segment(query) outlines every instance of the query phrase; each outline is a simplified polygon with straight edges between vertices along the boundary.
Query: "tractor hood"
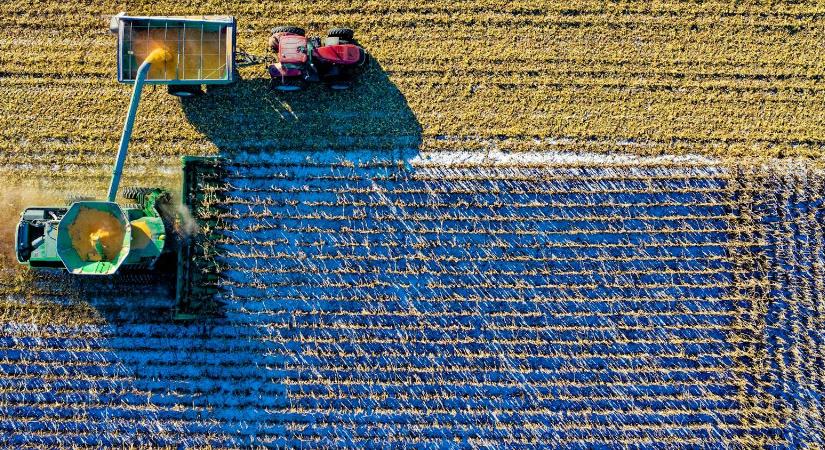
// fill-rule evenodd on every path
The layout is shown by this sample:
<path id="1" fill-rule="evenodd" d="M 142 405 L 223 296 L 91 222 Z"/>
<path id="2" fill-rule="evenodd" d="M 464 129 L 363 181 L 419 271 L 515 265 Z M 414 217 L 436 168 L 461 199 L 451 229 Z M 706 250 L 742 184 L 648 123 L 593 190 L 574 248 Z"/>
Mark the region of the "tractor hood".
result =
<path id="1" fill-rule="evenodd" d="M 330 63 L 346 65 L 352 65 L 357 64 L 362 61 L 363 55 L 363 49 L 353 44 L 341 44 L 337 45 L 330 45 L 319 47 L 314 49 L 314 56 L 322 60 Z"/>

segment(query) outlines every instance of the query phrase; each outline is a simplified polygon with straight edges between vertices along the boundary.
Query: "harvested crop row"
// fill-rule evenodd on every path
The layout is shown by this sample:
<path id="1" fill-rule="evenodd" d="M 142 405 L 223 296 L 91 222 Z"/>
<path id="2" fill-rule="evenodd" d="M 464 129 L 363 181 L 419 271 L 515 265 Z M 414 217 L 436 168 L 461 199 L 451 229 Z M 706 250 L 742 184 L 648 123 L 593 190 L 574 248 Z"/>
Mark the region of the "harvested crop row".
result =
<path id="1" fill-rule="evenodd" d="M 220 288 L 221 317 L 202 327 L 168 322 L 171 299 L 162 280 L 117 278 L 104 285 L 2 272 L 0 285 L 0 444 L 6 446 L 250 446 L 311 447 L 415 444 L 432 446 L 560 443 L 586 448 L 601 444 L 728 447 L 823 445 L 821 388 L 823 299 L 822 174 L 812 166 L 759 167 L 765 156 L 799 156 L 820 161 L 825 140 L 822 4 L 815 2 L 529 2 L 475 1 L 422 4 L 334 1 L 323 8 L 307 3 L 268 5 L 164 0 L 130 7 L 129 13 L 168 14 L 223 12 L 238 15 L 240 46 L 263 55 L 268 28 L 290 22 L 320 34 L 333 25 L 351 25 L 378 61 L 356 89 L 342 95 L 315 88 L 293 96 L 270 92 L 260 67 L 243 69 L 240 83 L 183 103 L 152 87 L 145 92 L 123 185 L 178 186 L 180 154 L 219 154 L 227 157 L 225 177 L 198 184 L 205 195 L 193 214 L 203 225 L 196 262 L 211 269 L 203 284 Z M 104 191 L 130 89 L 114 81 L 114 40 L 105 30 L 106 21 L 121 5 L 83 0 L 41 5 L 15 0 L 0 4 L 0 182 L 54 195 L 47 203 L 62 204 L 62 191 L 98 195 Z M 751 168 L 680 154 L 746 158 Z M 22 195 L 2 202 L 14 212 L 33 200 Z M 671 155 L 663 158 L 629 158 L 620 154 Z"/>
<path id="2" fill-rule="evenodd" d="M 344 1 L 324 14 L 305 4 L 282 5 L 277 17 L 260 5 L 236 5 L 228 11 L 216 3 L 199 4 L 133 5 L 133 13 L 205 11 L 211 7 L 238 16 L 240 46 L 262 54 L 267 30 L 280 22 L 296 22 L 318 32 L 343 22 L 354 27 L 380 64 L 355 92 L 341 96 L 314 90 L 302 96 L 276 95 L 252 79 L 264 75 L 260 68 L 241 71 L 247 80 L 225 94 L 213 94 L 191 107 L 149 88 L 138 121 L 135 140 L 146 145 L 145 157 L 230 151 L 246 146 L 262 148 L 392 148 L 400 145 L 385 136 L 405 136 L 407 146 L 430 150 L 487 150 L 491 147 L 517 151 L 543 149 L 606 152 L 819 157 L 825 138 L 821 105 L 825 99 L 822 77 L 825 63 L 816 50 L 824 39 L 818 21 L 823 11 L 818 3 L 775 5 L 688 4 L 677 2 L 606 4 L 597 2 L 547 3 L 478 1 L 456 6 L 443 2 L 424 6 L 369 3 L 356 7 Z M 18 164 L 31 164 L 31 155 L 38 157 L 31 174 L 41 177 L 62 160 L 105 168 L 119 129 L 129 90 L 113 82 L 113 38 L 105 32 L 105 18 L 118 10 L 113 3 L 37 7 L 33 15 L 27 2 L 6 2 L 0 9 L 0 17 L 14 18 L 0 36 L 0 72 L 5 79 L 0 92 L 5 174 L 13 175 Z M 49 144 L 68 140 L 65 150 Z M 397 45 L 414 37 L 415 45 Z"/>

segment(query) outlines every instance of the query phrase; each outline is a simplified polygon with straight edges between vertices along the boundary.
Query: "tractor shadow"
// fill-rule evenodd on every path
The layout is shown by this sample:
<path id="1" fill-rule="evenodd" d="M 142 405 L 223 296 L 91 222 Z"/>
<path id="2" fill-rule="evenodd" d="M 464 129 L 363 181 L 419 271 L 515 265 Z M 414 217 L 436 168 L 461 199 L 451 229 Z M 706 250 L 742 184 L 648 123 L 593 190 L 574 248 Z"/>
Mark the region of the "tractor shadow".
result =
<path id="1" fill-rule="evenodd" d="M 297 92 L 282 92 L 271 89 L 265 65 L 242 69 L 245 76 L 232 85 L 208 87 L 205 94 L 180 100 L 182 111 L 195 129 L 217 148 L 221 163 L 229 168 L 228 172 L 266 167 L 258 176 L 277 178 L 277 172 L 302 166 L 305 161 L 318 166 L 357 167 L 359 177 L 388 176 L 387 171 L 405 171 L 405 162 L 416 156 L 421 142 L 421 126 L 402 94 L 376 60 L 372 58 L 350 91 L 334 91 L 322 84 L 312 84 Z M 170 258 L 148 273 L 123 273 L 106 280 L 88 280 L 71 277 L 74 291 L 81 293 L 110 324 L 170 322 L 175 304 L 175 287 L 176 259 Z M 209 232 L 210 225 L 200 227 L 207 240 L 216 240 L 208 257 L 199 262 L 229 270 L 245 263 L 237 257 L 225 254 L 227 248 L 219 244 L 220 237 Z M 204 306 L 210 312 L 199 323 L 220 323 L 224 317 L 224 304 L 221 299 Z M 206 212 L 220 217 L 239 212 L 235 210 Z M 369 161 L 392 161 L 393 165 L 374 167 Z M 221 178 L 208 182 L 219 185 L 227 181 Z M 223 198 L 212 198 L 213 204 L 221 205 Z M 206 223 L 215 217 L 195 217 Z M 124 304 L 123 295 L 136 299 Z M 204 185 L 196 189 L 207 190 L 217 187 Z M 193 156 L 210 152 L 192 150 Z M 192 210 L 202 214 L 202 204 Z M 215 195 L 221 196 L 221 189 L 214 189 Z M 230 174 L 229 183 L 237 181 Z M 295 179 L 296 185 L 307 182 Z M 237 228 L 239 220 L 229 226 Z M 330 189 L 342 188 L 333 184 Z M 256 225 L 245 223 L 240 227 Z"/>
<path id="2" fill-rule="evenodd" d="M 317 175 L 327 179 L 336 178 L 335 168 L 350 167 L 363 179 L 391 176 L 387 172 L 404 172 L 408 166 L 407 161 L 417 156 L 421 141 L 422 128 L 402 93 L 392 82 L 377 60 L 372 57 L 350 90 L 335 91 L 320 83 L 308 85 L 303 91 L 282 92 L 270 88 L 270 79 L 264 65 L 255 67 L 256 74 L 241 79 L 232 85 L 208 88 L 204 95 L 181 99 L 182 109 L 189 122 L 218 149 L 218 155 L 227 168 L 229 183 L 244 183 L 244 170 L 255 171 L 255 177 L 277 179 L 290 172 L 294 182 L 285 189 L 297 189 L 307 184 L 302 167 L 327 172 Z M 232 223 L 227 226 L 232 229 L 254 228 L 268 219 L 249 219 L 245 214 L 251 213 L 256 205 L 252 204 L 230 206 L 217 214 Z M 214 257 L 223 271 L 231 272 L 247 263 L 236 253 L 228 255 L 226 246 L 216 243 Z M 218 302 L 209 306 L 211 317 L 223 318 L 224 302 Z M 345 187 L 334 183 L 326 188 L 334 190 Z M 223 197 L 212 200 L 218 204 L 224 203 Z M 299 193 L 292 199 L 302 200 Z M 377 160 L 386 163 L 374 165 Z"/>
<path id="3" fill-rule="evenodd" d="M 211 87 L 205 95 L 181 99 L 182 108 L 189 122 L 218 148 L 220 155 L 231 163 L 239 153 L 271 153 L 274 158 L 290 154 L 309 154 L 319 151 L 334 151 L 345 159 L 354 151 L 370 150 L 387 157 L 407 159 L 416 155 L 421 141 L 421 126 L 404 97 L 375 59 L 371 59 L 351 90 L 334 91 L 320 83 L 308 85 L 303 91 L 283 92 L 269 88 L 269 77 L 263 66 L 256 66 L 256 73 L 231 85 Z"/>

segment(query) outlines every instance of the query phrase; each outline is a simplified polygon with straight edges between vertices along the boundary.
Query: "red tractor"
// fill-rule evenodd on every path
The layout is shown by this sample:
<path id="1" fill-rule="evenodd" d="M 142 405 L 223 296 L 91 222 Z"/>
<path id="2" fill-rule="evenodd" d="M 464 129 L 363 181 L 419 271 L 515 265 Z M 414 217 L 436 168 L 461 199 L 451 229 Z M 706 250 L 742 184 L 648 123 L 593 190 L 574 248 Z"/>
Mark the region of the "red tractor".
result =
<path id="1" fill-rule="evenodd" d="M 270 86 L 274 89 L 285 91 L 301 90 L 307 82 L 324 82 L 333 90 L 349 89 L 360 71 L 367 64 L 368 54 L 353 38 L 354 34 L 353 30 L 346 28 L 337 28 L 330 30 L 324 42 L 318 37 L 307 38 L 302 28 L 291 26 L 281 26 L 273 29 L 269 41 L 270 49 L 276 54 L 277 62 L 268 66 L 271 79 Z"/>

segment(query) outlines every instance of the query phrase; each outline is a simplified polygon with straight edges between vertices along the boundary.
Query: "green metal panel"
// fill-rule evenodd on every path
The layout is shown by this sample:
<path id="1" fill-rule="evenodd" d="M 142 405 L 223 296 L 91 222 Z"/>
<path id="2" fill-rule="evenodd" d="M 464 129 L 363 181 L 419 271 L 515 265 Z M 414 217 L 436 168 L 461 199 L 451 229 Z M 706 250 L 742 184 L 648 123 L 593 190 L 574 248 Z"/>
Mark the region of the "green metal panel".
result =
<path id="1" fill-rule="evenodd" d="M 130 251 L 128 257 L 123 264 L 151 264 L 160 256 L 164 249 L 166 242 L 166 230 L 162 219 L 158 217 L 150 217 L 144 216 L 130 222 L 131 228 L 131 238 Z M 143 212 L 138 210 L 130 210 L 130 212 L 134 211 Z"/>
<path id="2" fill-rule="evenodd" d="M 42 244 L 32 251 L 29 261 L 29 264 L 33 266 L 42 265 L 52 265 L 50 263 L 61 261 L 57 253 L 56 242 L 58 221 L 56 221 L 45 223 L 45 229 Z"/>

